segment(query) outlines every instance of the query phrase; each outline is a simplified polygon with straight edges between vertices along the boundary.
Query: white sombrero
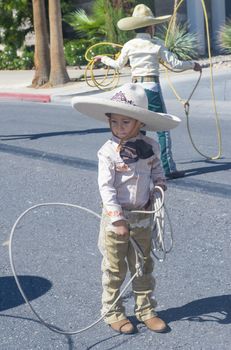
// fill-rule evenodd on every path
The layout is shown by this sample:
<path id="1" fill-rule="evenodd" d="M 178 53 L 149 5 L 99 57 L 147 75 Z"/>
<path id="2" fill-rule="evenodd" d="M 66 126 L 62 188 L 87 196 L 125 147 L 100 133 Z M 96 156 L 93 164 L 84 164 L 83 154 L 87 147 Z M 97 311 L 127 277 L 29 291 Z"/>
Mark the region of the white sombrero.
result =
<path id="1" fill-rule="evenodd" d="M 118 21 L 117 25 L 120 30 L 132 30 L 157 24 L 170 20 L 171 16 L 171 15 L 162 16 L 158 17 L 155 17 L 149 7 L 148 7 L 143 4 L 138 4 L 134 9 L 133 13 L 131 17 L 125 17 Z"/>
<path id="2" fill-rule="evenodd" d="M 98 120 L 106 122 L 108 121 L 107 114 L 112 113 L 126 116 L 140 121 L 145 125 L 143 129 L 153 131 L 167 131 L 176 127 L 181 121 L 178 117 L 163 113 L 158 113 L 148 110 L 148 100 L 144 89 L 140 84 L 128 83 L 113 91 L 112 96 L 104 98 L 84 96 L 80 97 L 74 97 L 72 100 L 72 107 L 81 113 Z"/>

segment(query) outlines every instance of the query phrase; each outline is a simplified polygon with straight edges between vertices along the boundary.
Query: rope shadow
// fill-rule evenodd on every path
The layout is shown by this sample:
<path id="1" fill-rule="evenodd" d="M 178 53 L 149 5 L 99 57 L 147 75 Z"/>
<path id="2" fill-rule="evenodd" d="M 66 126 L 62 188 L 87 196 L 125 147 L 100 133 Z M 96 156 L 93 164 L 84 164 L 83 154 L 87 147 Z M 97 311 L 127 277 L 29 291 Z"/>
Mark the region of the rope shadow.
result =
<path id="1" fill-rule="evenodd" d="M 231 295 L 220 295 L 196 300 L 182 306 L 174 308 L 166 309 L 168 310 L 158 312 L 158 315 L 164 319 L 168 323 L 176 321 L 184 320 L 198 322 L 215 322 L 219 324 L 231 324 Z M 212 315 L 210 314 L 217 313 L 220 315 L 218 316 Z"/>
<path id="2" fill-rule="evenodd" d="M 3 141 L 18 140 L 25 139 L 34 140 L 42 138 L 52 137 L 68 135 L 85 135 L 92 134 L 109 132 L 111 130 L 108 128 L 97 128 L 93 129 L 88 129 L 82 130 L 68 131 L 52 132 L 46 133 L 26 134 L 3 135 L 0 135 L 0 140 Z"/>
<path id="3" fill-rule="evenodd" d="M 116 344 L 117 345 L 108 345 L 107 349 L 106 347 L 103 349 L 107 350 L 110 350 L 115 349 L 122 345 L 124 345 L 125 347 L 126 349 L 126 346 L 125 344 L 131 340 L 131 338 L 133 338 L 137 336 L 138 334 L 129 335 L 129 340 L 128 337 L 127 339 L 128 335 L 120 334 L 113 334 L 113 335 L 97 342 L 87 347 L 86 350 L 88 350 L 92 349 L 100 344 L 102 344 L 106 342 L 111 340 L 111 339 L 119 337 L 119 339 Z"/>
<path id="4" fill-rule="evenodd" d="M 40 321 L 36 319 L 32 319 L 32 318 L 15 315 L 5 314 L 0 314 L 0 317 L 11 318 L 21 321 L 25 321 L 34 322 L 43 327 Z M 74 350 L 78 348 L 75 346 L 74 339 L 73 341 L 72 336 L 68 335 L 63 335 L 65 336 L 68 348 L 68 350 Z"/>
<path id="5" fill-rule="evenodd" d="M 25 302 L 16 284 L 14 277 L 10 276 L 6 277 L 0 277 L 0 312 L 9 309 L 16 307 L 20 305 L 25 304 Z M 33 300 L 48 292 L 52 287 L 52 283 L 48 280 L 42 277 L 22 275 L 23 276 L 18 276 L 19 281 L 28 299 L 29 300 Z"/>

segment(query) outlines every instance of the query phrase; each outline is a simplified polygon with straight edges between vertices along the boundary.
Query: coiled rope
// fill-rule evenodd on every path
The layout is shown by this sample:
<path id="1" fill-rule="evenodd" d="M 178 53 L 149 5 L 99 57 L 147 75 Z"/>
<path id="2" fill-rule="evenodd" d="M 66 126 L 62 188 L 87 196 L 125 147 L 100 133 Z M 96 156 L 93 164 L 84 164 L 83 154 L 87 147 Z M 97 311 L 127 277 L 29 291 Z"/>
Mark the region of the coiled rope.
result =
<path id="1" fill-rule="evenodd" d="M 107 65 L 106 71 L 103 77 L 101 78 L 96 78 L 95 74 L 94 73 L 94 68 L 95 62 L 93 57 L 92 59 L 92 50 L 95 48 L 103 46 L 111 46 L 114 48 L 122 48 L 122 45 L 109 42 L 103 42 L 95 44 L 88 48 L 85 54 L 85 58 L 88 62 L 88 63 L 85 69 L 84 76 L 85 80 L 88 85 L 92 87 L 96 86 L 99 89 L 104 91 L 108 91 L 113 89 L 118 85 L 120 77 L 119 71 L 108 66 Z M 104 54 L 104 56 L 115 56 L 115 59 L 117 59 L 120 53 L 120 52 L 115 55 L 109 54 Z M 111 75 L 110 77 L 110 72 L 114 72 Z"/>
<path id="2" fill-rule="evenodd" d="M 129 239 L 133 247 L 135 252 L 136 262 L 135 266 L 136 272 L 127 283 L 120 293 L 118 297 L 107 311 L 97 320 L 88 326 L 78 330 L 72 331 L 65 330 L 58 327 L 45 321 L 34 308 L 28 299 L 24 292 L 17 275 L 17 272 L 14 260 L 13 245 L 13 240 L 16 229 L 21 221 L 28 213 L 36 208 L 42 207 L 53 206 L 62 206 L 76 208 L 87 212 L 91 214 L 100 219 L 102 217 L 93 211 L 85 207 L 74 204 L 65 203 L 57 202 L 52 202 L 48 203 L 42 203 L 34 205 L 22 212 L 15 222 L 11 230 L 9 241 L 9 255 L 10 263 L 12 271 L 14 277 L 18 288 L 24 300 L 31 310 L 35 315 L 42 325 L 43 325 L 53 332 L 66 335 L 75 335 L 86 331 L 99 323 L 114 306 L 121 297 L 125 292 L 129 286 L 136 277 L 142 276 L 143 272 L 143 266 L 144 256 L 142 251 L 136 242 L 131 236 Z M 154 201 L 154 206 L 152 211 L 148 211 L 148 213 L 152 214 L 154 218 L 158 214 L 160 217 L 163 213 L 164 203 L 164 193 L 161 187 L 156 186 L 154 191 L 157 193 L 159 192 L 158 201 Z M 162 243 L 164 240 L 164 236 L 163 238 L 164 231 L 158 233 L 158 240 L 160 240 L 159 247 L 164 250 L 164 246 Z M 133 211 L 136 212 L 147 213 L 147 211 Z M 155 244 L 157 244 L 157 238 L 155 238 Z M 161 230 L 163 230 L 163 225 L 161 225 Z M 163 254 L 166 255 L 167 251 Z M 161 209 L 161 213 L 158 213 Z"/>
<path id="3" fill-rule="evenodd" d="M 152 229 L 152 252 L 154 256 L 158 261 L 163 262 L 166 258 L 166 254 L 172 250 L 173 244 L 173 229 L 171 223 L 170 217 L 167 208 L 162 203 L 163 193 L 158 189 L 155 194 L 155 200 L 153 203 L 153 212 Z M 169 227 L 169 238 L 168 249 L 166 246 L 166 241 L 168 241 L 166 236 L 167 232 L 166 225 L 165 215 L 167 216 Z"/>

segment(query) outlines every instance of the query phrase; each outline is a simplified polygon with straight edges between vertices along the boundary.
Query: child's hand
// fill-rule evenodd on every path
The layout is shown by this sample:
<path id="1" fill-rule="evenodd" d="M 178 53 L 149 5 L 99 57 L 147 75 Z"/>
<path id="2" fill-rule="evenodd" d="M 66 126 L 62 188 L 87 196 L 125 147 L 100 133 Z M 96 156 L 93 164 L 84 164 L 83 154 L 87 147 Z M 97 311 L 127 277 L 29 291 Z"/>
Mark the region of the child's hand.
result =
<path id="1" fill-rule="evenodd" d="M 121 236 L 125 236 L 123 237 L 129 236 L 129 230 L 128 225 L 126 220 L 119 220 L 115 222 L 114 221 L 113 226 L 117 227 L 116 228 L 115 233 Z"/>
<path id="2" fill-rule="evenodd" d="M 95 56 L 94 58 L 94 62 L 101 62 L 101 57 L 103 56 Z"/>
<path id="3" fill-rule="evenodd" d="M 202 68 L 200 64 L 196 62 L 193 64 L 195 64 L 193 69 L 195 70 L 193 71 L 197 71 L 202 72 Z"/>
<path id="4" fill-rule="evenodd" d="M 161 183 L 162 184 L 157 184 L 155 185 L 161 187 L 163 191 L 166 191 L 167 190 L 167 186 L 165 184 Z"/>
<path id="5" fill-rule="evenodd" d="M 155 200 L 156 196 L 157 193 L 160 194 L 158 190 L 158 193 L 157 190 L 156 191 L 155 186 L 150 192 L 150 200 L 153 201 Z M 161 187 L 163 191 L 166 191 L 167 190 L 167 186 L 166 185 L 162 183 L 163 184 L 157 184 L 155 185 Z"/>

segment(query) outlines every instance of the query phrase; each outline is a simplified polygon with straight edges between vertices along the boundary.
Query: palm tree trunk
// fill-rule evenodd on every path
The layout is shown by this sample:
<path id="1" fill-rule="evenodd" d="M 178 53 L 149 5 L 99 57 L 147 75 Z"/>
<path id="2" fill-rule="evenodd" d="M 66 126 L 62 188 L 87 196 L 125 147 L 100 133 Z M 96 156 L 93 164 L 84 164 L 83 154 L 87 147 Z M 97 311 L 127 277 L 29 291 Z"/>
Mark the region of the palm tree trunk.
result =
<path id="1" fill-rule="evenodd" d="M 48 82 L 49 78 L 50 69 L 49 46 L 47 26 L 46 16 L 45 9 L 45 4 L 44 0 L 33 0 L 33 16 L 35 36 L 35 53 L 34 58 L 35 70 L 35 74 L 32 83 L 32 87 L 38 87 L 43 85 Z"/>
<path id="2" fill-rule="evenodd" d="M 67 72 L 66 67 L 64 55 L 63 42 L 62 24 L 61 19 L 61 11 L 60 0 L 49 0 L 49 13 L 50 35 L 50 54 L 51 68 L 49 80 L 49 85 L 54 86 L 67 83 L 70 79 Z"/>

